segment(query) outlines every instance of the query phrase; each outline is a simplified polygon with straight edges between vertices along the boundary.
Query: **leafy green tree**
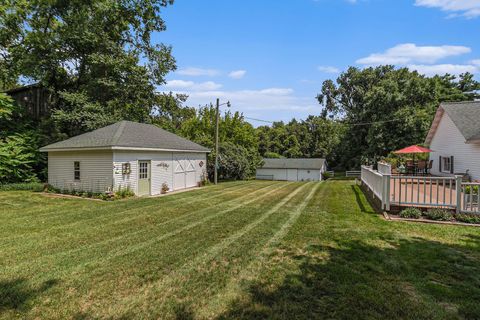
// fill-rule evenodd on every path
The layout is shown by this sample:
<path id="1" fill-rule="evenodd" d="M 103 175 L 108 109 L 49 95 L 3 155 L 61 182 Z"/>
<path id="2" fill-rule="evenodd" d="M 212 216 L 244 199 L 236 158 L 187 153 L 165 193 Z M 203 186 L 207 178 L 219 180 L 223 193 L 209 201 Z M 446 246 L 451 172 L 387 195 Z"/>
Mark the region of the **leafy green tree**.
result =
<path id="1" fill-rule="evenodd" d="M 6 71 L 2 76 L 1 83 L 11 83 L 21 78 L 33 82 L 39 82 L 52 93 L 53 125 L 57 126 L 59 131 L 69 136 L 97 128 L 121 119 L 126 119 L 143 122 L 149 122 L 152 109 L 158 102 L 157 85 L 163 84 L 165 75 L 170 71 L 175 69 L 175 62 L 171 54 L 171 48 L 162 44 L 152 44 L 151 37 L 152 33 L 165 30 L 165 24 L 160 15 L 161 9 L 174 2 L 165 0 L 78 0 L 74 1 L 6 0 L 0 6 L 0 71 Z"/>
<path id="2" fill-rule="evenodd" d="M 219 154 L 219 177 L 226 179 L 241 179 L 253 177 L 257 168 L 261 163 L 261 159 L 258 149 L 259 145 L 255 130 L 252 125 L 245 121 L 242 115 L 238 112 L 232 113 L 228 111 L 220 116 L 219 121 L 219 139 L 220 143 Z M 184 122 L 179 130 L 179 134 L 212 150 L 208 157 L 208 175 L 211 180 L 213 176 L 215 153 L 214 146 L 216 110 L 212 105 L 195 110 L 195 115 Z"/>
<path id="3" fill-rule="evenodd" d="M 461 75 L 458 82 L 455 77 L 448 75 L 429 78 L 404 68 L 396 69 L 392 66 L 381 66 L 373 68 L 367 68 L 362 70 L 352 67 L 338 77 L 336 84 L 331 80 L 324 81 L 318 100 L 323 107 L 322 116 L 337 119 L 346 126 L 345 134 L 337 152 L 340 165 L 347 168 L 356 168 L 362 163 L 362 159 L 385 156 L 392 151 L 413 144 L 419 144 L 423 142 L 428 131 L 436 109 L 441 101 L 460 101 L 473 99 L 476 95 L 473 91 L 480 87 L 470 74 Z"/>

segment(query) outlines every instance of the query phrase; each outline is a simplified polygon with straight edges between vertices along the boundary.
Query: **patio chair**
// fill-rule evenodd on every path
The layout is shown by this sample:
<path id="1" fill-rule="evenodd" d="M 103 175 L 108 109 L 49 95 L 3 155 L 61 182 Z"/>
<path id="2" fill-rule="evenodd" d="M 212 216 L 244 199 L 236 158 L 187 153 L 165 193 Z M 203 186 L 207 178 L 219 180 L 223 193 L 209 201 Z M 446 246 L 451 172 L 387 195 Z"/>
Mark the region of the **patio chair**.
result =
<path id="1" fill-rule="evenodd" d="M 428 163 L 428 164 L 425 169 L 425 174 L 430 174 L 430 172 L 433 166 L 433 160 L 430 160 Z"/>
<path id="2" fill-rule="evenodd" d="M 427 165 L 426 161 L 419 161 L 416 167 L 416 173 L 423 174 L 425 174 L 426 173 L 426 169 Z"/>

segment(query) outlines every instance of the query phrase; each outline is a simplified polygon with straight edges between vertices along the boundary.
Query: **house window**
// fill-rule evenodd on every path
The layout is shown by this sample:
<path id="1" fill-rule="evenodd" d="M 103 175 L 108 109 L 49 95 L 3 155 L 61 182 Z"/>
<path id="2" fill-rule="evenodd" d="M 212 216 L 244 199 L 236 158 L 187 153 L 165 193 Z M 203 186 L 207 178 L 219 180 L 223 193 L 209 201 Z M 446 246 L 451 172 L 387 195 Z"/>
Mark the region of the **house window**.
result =
<path id="1" fill-rule="evenodd" d="M 74 161 L 74 179 L 75 181 L 79 181 L 80 179 L 80 162 L 78 161 Z"/>
<path id="2" fill-rule="evenodd" d="M 148 179 L 148 163 L 146 162 L 140 162 L 139 165 L 139 179 Z"/>
<path id="3" fill-rule="evenodd" d="M 449 157 L 442 157 L 442 172 L 450 173 L 451 171 L 451 158 Z"/>

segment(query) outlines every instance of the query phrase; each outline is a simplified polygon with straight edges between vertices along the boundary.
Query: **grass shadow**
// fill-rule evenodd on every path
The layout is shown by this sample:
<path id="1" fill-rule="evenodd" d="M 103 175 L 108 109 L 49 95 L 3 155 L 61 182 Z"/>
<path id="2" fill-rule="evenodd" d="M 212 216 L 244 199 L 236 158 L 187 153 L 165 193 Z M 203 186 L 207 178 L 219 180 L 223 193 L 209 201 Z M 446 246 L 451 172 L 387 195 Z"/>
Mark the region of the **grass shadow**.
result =
<path id="1" fill-rule="evenodd" d="M 356 185 L 351 185 L 351 188 L 355 196 L 355 199 L 362 213 L 370 213 L 370 214 L 374 213 L 378 213 L 375 208 L 376 208 L 375 204 L 370 201 L 369 197 L 364 194 L 363 193 L 361 189 L 361 188 Z M 366 202 L 369 206 L 369 208 L 365 207 Z"/>
<path id="2" fill-rule="evenodd" d="M 29 301 L 35 298 L 57 284 L 59 282 L 56 280 L 50 280 L 46 281 L 37 288 L 32 288 L 26 279 L 14 279 L 16 280 L 4 281 L 0 281 L 0 311 L 13 310 L 17 310 L 24 309 Z"/>
<path id="3" fill-rule="evenodd" d="M 322 246 L 310 246 L 302 250 L 283 253 L 282 260 L 287 259 L 294 264 L 294 268 L 282 268 L 288 272 L 280 283 L 271 283 L 267 274 L 264 280 L 243 283 L 247 296 L 230 303 L 228 310 L 219 319 L 409 319 L 480 319 L 480 258 L 478 251 L 472 256 L 471 248 L 479 245 L 480 237 L 473 246 L 463 247 L 421 239 L 394 241 L 385 244 L 384 248 L 354 241 L 345 242 L 336 247 Z"/>

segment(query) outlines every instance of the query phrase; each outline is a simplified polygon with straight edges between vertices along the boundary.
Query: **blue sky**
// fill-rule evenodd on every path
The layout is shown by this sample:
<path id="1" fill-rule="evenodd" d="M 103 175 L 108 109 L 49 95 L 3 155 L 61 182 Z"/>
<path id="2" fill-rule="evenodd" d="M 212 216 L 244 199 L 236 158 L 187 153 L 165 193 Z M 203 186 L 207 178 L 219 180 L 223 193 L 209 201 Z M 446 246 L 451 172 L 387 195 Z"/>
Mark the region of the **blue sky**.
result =
<path id="1" fill-rule="evenodd" d="M 203 105 L 214 101 L 217 96 L 223 101 L 231 100 L 233 110 L 242 112 L 247 117 L 271 120 L 303 119 L 310 114 L 320 114 L 321 108 L 315 98 L 324 80 L 336 78 L 340 72 L 350 66 L 363 67 L 387 63 L 411 68 L 428 75 L 448 72 L 454 74 L 470 71 L 480 77 L 480 0 L 265 0 L 208 0 L 198 1 L 176 0 L 174 5 L 164 10 L 162 14 L 167 24 L 167 31 L 155 35 L 153 41 L 173 45 L 173 53 L 177 61 L 178 70 L 167 77 L 168 82 L 162 90 L 189 94 L 188 106 Z M 256 126 L 263 123 L 251 121 Z"/>

